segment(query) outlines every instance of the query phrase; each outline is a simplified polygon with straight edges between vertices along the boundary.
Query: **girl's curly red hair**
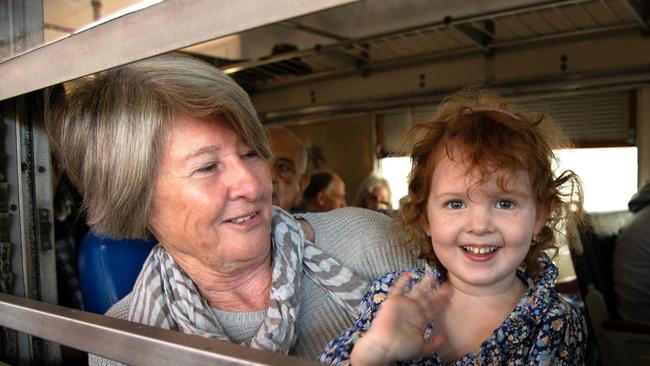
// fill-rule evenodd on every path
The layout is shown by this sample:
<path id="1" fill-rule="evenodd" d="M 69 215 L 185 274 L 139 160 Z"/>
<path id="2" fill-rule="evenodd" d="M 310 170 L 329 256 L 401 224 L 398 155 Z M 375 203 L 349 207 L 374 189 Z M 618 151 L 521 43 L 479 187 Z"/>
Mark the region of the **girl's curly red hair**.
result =
<path id="1" fill-rule="evenodd" d="M 570 146 L 560 131 L 544 114 L 529 114 L 520 112 L 503 98 L 492 92 L 482 89 L 466 89 L 443 99 L 432 121 L 413 126 L 406 135 L 403 146 L 412 146 L 410 152 L 412 167 L 408 180 L 408 194 L 400 201 L 400 213 L 396 220 L 407 233 L 406 242 L 420 246 L 421 257 L 445 270 L 437 260 L 429 238 L 423 232 L 421 223 L 428 222 L 426 205 L 431 188 L 432 175 L 437 163 L 435 157 L 441 148 L 449 154 L 452 146 L 461 148 L 468 171 L 477 171 L 480 177 L 479 184 L 486 181 L 495 173 L 499 187 L 504 188 L 515 172 L 522 170 L 528 172 L 534 199 L 539 212 L 547 212 L 547 218 L 541 232 L 534 237 L 532 246 L 522 265 L 523 269 L 533 276 L 541 271 L 537 260 L 541 252 L 550 250 L 554 256 L 563 242 L 558 240 L 563 234 L 569 244 L 573 242 L 572 238 L 564 234 L 563 225 L 568 219 L 583 222 L 582 202 L 583 198 L 580 180 L 571 170 L 556 175 L 554 171 L 558 160 L 552 149 Z"/>

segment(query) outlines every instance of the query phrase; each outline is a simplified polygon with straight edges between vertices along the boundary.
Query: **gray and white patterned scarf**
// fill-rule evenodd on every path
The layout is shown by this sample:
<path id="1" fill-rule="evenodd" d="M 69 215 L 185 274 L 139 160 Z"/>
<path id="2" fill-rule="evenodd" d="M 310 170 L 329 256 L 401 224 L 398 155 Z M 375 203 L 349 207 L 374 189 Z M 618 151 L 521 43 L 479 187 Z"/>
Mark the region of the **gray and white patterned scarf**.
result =
<path id="1" fill-rule="evenodd" d="M 363 279 L 314 246 L 305 236 L 300 224 L 289 214 L 282 210 L 274 207 L 273 211 L 271 243 L 274 247 L 273 256 L 272 287 L 269 296 L 269 305 L 264 322 L 249 346 L 252 348 L 287 354 L 295 342 L 296 320 L 300 305 L 299 289 L 303 272 L 316 283 L 323 287 L 330 296 L 355 318 L 357 314 L 356 309 L 367 289 L 368 283 Z M 192 280 L 175 262 L 162 246 L 157 245 L 146 261 L 134 287 L 133 297 L 128 320 L 140 323 L 226 341 L 230 342 L 208 303 L 200 294 Z"/>

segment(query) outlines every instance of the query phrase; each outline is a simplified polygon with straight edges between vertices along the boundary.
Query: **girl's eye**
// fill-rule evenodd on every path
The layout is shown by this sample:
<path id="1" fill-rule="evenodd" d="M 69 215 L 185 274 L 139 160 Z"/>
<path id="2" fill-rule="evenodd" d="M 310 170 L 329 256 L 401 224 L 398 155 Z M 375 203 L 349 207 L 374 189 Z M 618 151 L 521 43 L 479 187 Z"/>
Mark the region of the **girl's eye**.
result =
<path id="1" fill-rule="evenodd" d="M 458 200 L 452 200 L 447 202 L 446 206 L 451 209 L 461 209 L 465 207 L 464 203 L 462 201 Z"/>
<path id="2" fill-rule="evenodd" d="M 497 207 L 501 209 L 509 209 L 514 208 L 515 204 L 512 200 L 504 199 L 497 201 Z"/>

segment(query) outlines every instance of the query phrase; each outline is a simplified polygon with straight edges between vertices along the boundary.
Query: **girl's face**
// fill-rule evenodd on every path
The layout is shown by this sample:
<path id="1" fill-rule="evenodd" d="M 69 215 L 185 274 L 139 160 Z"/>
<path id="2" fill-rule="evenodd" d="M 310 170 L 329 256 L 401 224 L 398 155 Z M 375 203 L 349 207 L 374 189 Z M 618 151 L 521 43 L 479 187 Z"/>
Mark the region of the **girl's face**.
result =
<path id="1" fill-rule="evenodd" d="M 529 250 L 533 236 L 542 229 L 545 219 L 540 215 L 532 198 L 532 192 L 527 173 L 523 171 L 517 172 L 507 183 L 505 191 L 497 186 L 497 178 L 493 175 L 483 184 L 476 184 L 480 177 L 475 170 L 468 173 L 462 158 L 463 150 L 457 148 L 451 151 L 451 160 L 443 148 L 435 156 L 437 164 L 432 175 L 431 189 L 427 203 L 428 222 L 423 222 L 423 229 L 431 238 L 432 246 L 437 258 L 447 269 L 450 283 L 458 288 L 481 293 L 508 290 L 516 279 L 516 270 L 524 260 Z"/>

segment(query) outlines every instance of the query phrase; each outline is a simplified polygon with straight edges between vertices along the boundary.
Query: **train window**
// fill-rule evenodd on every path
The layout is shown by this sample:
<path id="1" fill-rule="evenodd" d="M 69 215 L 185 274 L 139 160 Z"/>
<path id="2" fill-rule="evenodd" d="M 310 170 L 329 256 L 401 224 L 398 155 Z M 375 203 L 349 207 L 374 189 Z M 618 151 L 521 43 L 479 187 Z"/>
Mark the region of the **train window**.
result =
<path id="1" fill-rule="evenodd" d="M 637 190 L 637 180 L 638 168 L 636 147 L 613 147 L 611 148 L 587 148 L 557 151 L 560 162 L 559 171 L 572 170 L 583 180 L 585 200 L 584 204 L 585 210 L 589 212 L 622 211 L 627 210 L 627 203 L 630 198 Z M 410 159 L 406 157 L 391 157 L 378 160 L 381 173 L 390 183 L 393 196 L 393 207 L 398 207 L 399 199 L 407 194 L 407 177 L 410 170 Z"/>
<path id="2" fill-rule="evenodd" d="M 388 180 L 390 184 L 392 196 L 392 207 L 395 208 L 399 207 L 399 200 L 408 193 L 407 181 L 407 177 L 411 167 L 410 161 L 410 157 L 387 157 L 379 160 L 379 170 L 382 176 Z"/>
<path id="3" fill-rule="evenodd" d="M 17 32 L 15 41 L 10 47 L 8 43 L 0 44 L 0 61 L 17 56 L 39 46 L 53 42 L 128 13 L 136 11 L 160 2 L 163 0 L 121 0 L 103 1 L 57 0 L 44 0 L 40 2 L 13 2 L 5 11 L 11 12 L 10 16 L 16 17 L 13 22 L 23 22 L 21 31 Z M 19 18 L 18 14 L 24 14 L 25 18 Z"/>
<path id="4" fill-rule="evenodd" d="M 585 201 L 584 206 L 586 212 L 626 211 L 629 199 L 637 190 L 637 147 L 614 147 L 610 148 L 587 148 L 557 151 L 560 161 L 559 172 L 569 169 L 574 171 L 583 181 Z"/>

